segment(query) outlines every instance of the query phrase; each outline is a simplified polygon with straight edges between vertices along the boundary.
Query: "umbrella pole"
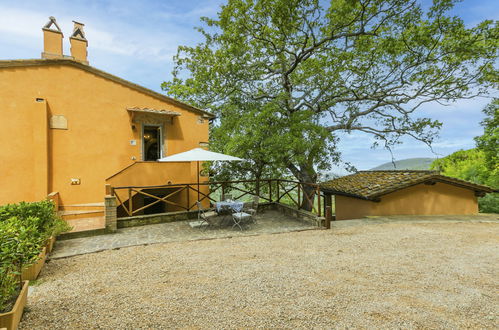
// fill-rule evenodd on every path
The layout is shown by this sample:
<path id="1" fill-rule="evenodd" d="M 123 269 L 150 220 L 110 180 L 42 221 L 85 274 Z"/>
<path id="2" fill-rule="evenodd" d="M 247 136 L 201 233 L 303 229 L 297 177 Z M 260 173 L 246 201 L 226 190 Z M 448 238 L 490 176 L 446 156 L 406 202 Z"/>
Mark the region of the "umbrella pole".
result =
<path id="1" fill-rule="evenodd" d="M 199 169 L 199 161 L 197 161 L 197 186 L 198 184 L 197 191 L 197 195 L 198 195 L 197 199 L 199 202 L 200 198 L 200 190 L 199 192 L 200 186 Z"/>

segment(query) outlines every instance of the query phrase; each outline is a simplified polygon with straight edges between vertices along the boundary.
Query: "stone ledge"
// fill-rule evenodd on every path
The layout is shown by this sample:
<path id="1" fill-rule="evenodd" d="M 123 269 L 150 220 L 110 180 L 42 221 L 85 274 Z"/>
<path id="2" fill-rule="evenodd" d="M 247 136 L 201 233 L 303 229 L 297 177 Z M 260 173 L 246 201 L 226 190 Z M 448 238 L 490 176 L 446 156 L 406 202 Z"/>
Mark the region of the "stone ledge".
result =
<path id="1" fill-rule="evenodd" d="M 76 232 L 70 232 L 61 234 L 56 238 L 59 240 L 66 240 L 70 239 L 88 237 L 112 233 L 115 231 L 111 231 L 104 228 L 89 230 L 88 230 Z"/>
<path id="2" fill-rule="evenodd" d="M 313 213 L 308 211 L 298 209 L 294 207 L 280 203 L 274 201 L 273 205 L 274 209 L 284 214 L 292 216 L 301 220 L 312 224 L 316 226 L 321 227 L 324 218 L 320 217 Z"/>
<path id="3" fill-rule="evenodd" d="M 171 212 L 147 215 L 140 215 L 128 217 L 117 218 L 117 228 L 125 228 L 153 224 L 166 223 L 178 221 L 183 221 L 197 218 L 198 210 L 192 210 L 190 211 L 183 211 Z M 275 202 L 259 203 L 259 210 L 263 211 L 268 210 L 275 210 L 287 215 L 291 216 L 311 224 L 319 227 L 322 226 L 323 218 L 319 218 L 317 215 L 307 211 L 297 209 L 287 205 Z"/>
<path id="4" fill-rule="evenodd" d="M 182 221 L 192 219 L 196 219 L 198 213 L 197 209 L 192 211 L 182 211 L 163 213 L 147 215 L 140 215 L 129 217 L 123 217 L 117 219 L 117 228 L 123 228 L 153 224 L 165 223 L 177 221 Z"/>

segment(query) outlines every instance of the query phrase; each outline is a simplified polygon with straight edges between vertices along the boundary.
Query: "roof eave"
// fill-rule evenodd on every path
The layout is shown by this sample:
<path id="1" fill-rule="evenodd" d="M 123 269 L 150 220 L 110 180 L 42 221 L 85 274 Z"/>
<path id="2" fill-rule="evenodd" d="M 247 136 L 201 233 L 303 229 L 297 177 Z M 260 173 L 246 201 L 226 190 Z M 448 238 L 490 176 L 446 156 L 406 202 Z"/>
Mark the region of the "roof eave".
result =
<path id="1" fill-rule="evenodd" d="M 328 188 L 321 186 L 320 188 L 322 192 L 327 193 L 325 194 L 339 195 L 347 197 L 350 197 L 364 200 L 376 202 L 379 202 L 379 198 L 375 197 L 366 196 L 349 193 Z"/>
<path id="2" fill-rule="evenodd" d="M 412 182 L 409 184 L 403 185 L 377 193 L 377 194 L 370 197 L 378 199 L 383 196 L 394 192 L 400 190 L 408 188 L 417 185 L 432 181 L 439 182 L 456 186 L 462 188 L 475 191 L 476 194 L 477 192 L 484 193 L 491 193 L 495 190 L 486 186 L 473 183 L 445 176 L 438 174 L 432 176 L 423 178 L 420 180 Z"/>

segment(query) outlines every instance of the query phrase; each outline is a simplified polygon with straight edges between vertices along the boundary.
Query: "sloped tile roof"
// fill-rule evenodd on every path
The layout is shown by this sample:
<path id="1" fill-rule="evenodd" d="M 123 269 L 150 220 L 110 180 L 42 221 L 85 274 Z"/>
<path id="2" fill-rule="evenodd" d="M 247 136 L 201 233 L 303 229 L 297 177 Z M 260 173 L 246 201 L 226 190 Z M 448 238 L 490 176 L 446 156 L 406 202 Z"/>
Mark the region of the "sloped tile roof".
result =
<path id="1" fill-rule="evenodd" d="M 397 170 L 392 170 L 388 171 L 360 171 L 356 173 L 325 182 L 320 183 L 321 190 L 327 193 L 349 196 L 369 200 L 377 200 L 380 196 L 411 186 L 422 183 L 433 182 L 442 182 L 473 190 L 480 193 L 485 193 L 494 192 L 495 190 L 489 187 L 441 175 L 436 171 Z"/>

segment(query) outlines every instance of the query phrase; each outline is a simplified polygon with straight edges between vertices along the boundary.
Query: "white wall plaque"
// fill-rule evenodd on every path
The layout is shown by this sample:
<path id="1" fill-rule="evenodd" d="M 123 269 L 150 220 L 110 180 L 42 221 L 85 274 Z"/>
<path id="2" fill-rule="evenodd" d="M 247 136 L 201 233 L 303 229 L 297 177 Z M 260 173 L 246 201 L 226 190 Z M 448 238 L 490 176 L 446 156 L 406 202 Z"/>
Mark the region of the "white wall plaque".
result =
<path id="1" fill-rule="evenodd" d="M 65 116 L 61 115 L 52 115 L 49 122 L 49 127 L 52 129 L 63 129 L 67 130 L 68 128 L 67 120 Z"/>

